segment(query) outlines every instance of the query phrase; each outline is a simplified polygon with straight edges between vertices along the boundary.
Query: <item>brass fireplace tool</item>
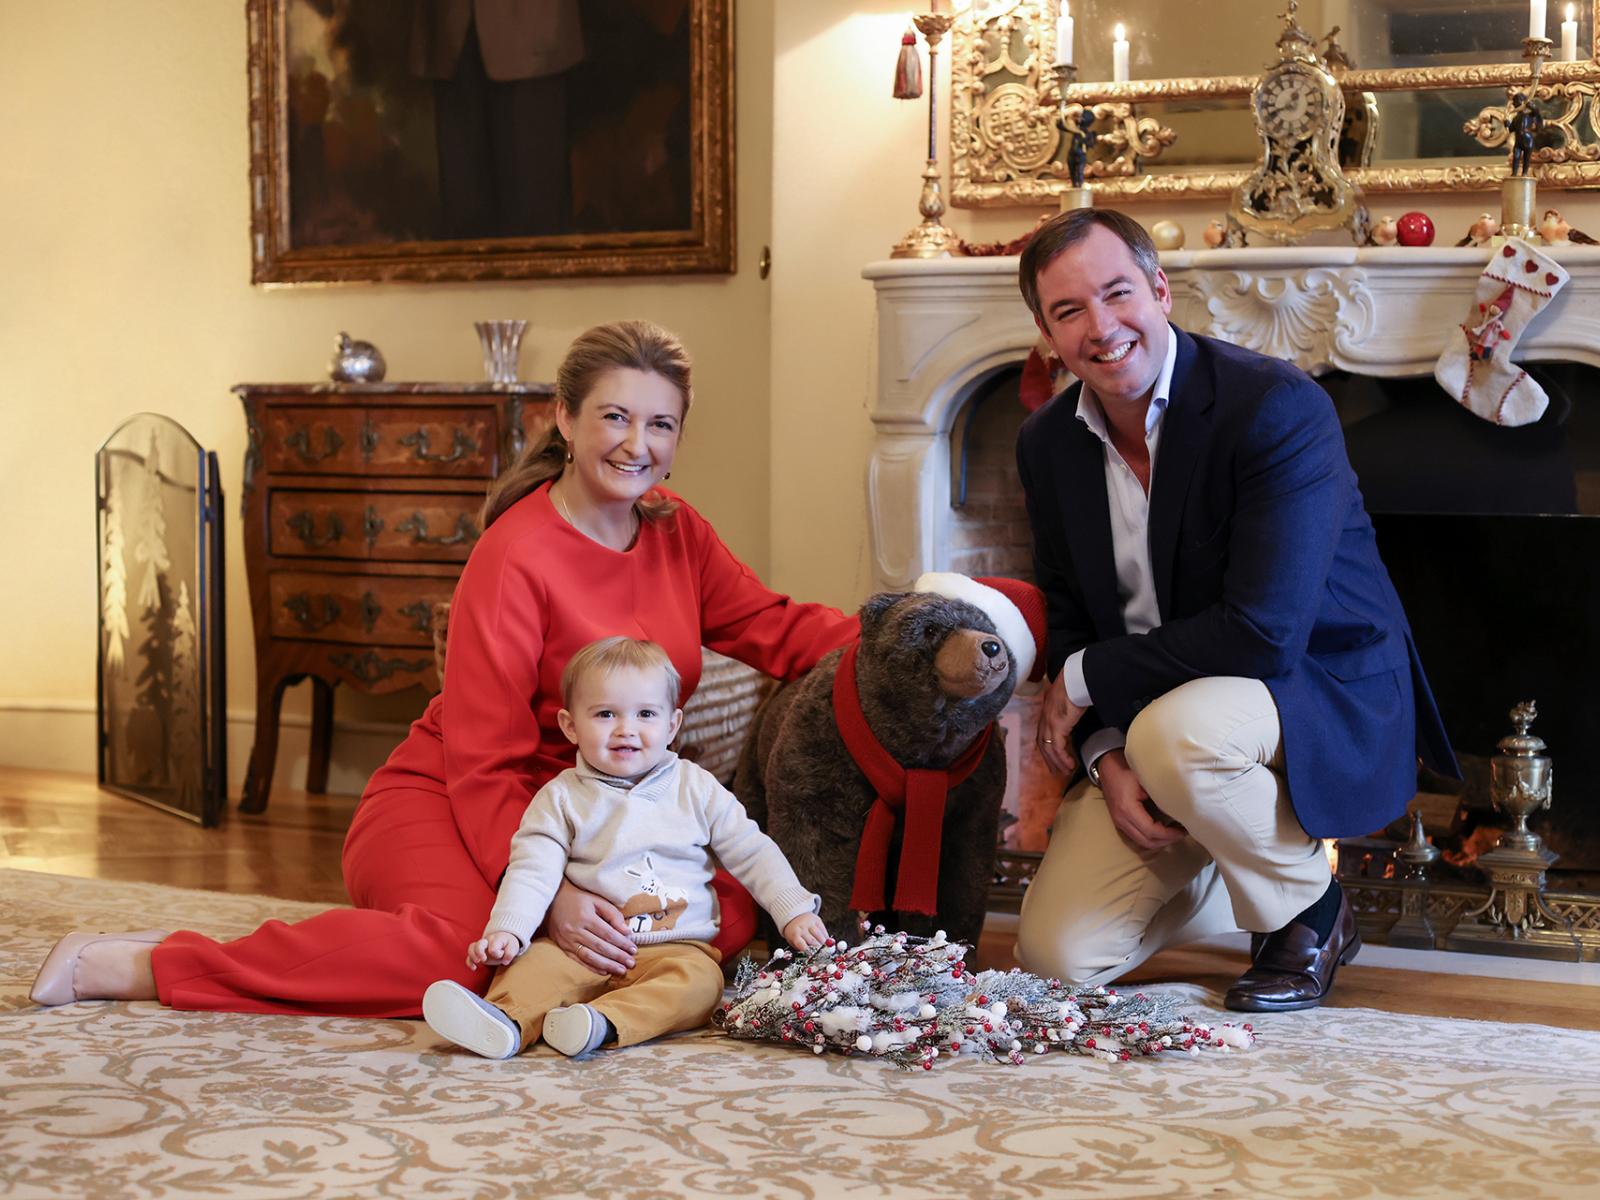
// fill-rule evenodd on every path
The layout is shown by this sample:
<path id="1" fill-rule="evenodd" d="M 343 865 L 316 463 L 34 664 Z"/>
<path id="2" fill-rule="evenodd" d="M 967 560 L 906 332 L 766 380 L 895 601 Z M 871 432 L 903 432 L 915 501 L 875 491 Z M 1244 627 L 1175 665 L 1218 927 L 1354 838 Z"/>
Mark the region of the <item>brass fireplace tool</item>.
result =
<path id="1" fill-rule="evenodd" d="M 1447 939 L 1445 949 L 1583 959 L 1585 945 L 1566 918 L 1552 910 L 1545 901 L 1545 871 L 1557 858 L 1526 825 L 1531 813 L 1551 806 L 1553 769 L 1544 741 L 1528 731 L 1537 714 L 1534 700 L 1516 704 L 1510 714 L 1515 733 L 1501 740 L 1491 761 L 1490 794 L 1495 808 L 1513 818 L 1512 828 L 1500 836 L 1495 848 L 1478 858 L 1476 865 L 1486 873 L 1491 892 L 1480 905 L 1465 912 Z"/>

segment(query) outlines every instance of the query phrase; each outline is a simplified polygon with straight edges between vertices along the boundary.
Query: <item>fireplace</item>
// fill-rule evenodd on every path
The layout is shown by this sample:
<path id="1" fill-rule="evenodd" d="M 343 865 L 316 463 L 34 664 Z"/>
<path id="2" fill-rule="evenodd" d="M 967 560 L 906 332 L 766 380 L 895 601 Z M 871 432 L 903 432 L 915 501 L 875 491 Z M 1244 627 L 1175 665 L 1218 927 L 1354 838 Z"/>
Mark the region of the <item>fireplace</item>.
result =
<path id="1" fill-rule="evenodd" d="M 1423 656 L 1439 685 L 1447 722 L 1470 767 L 1482 764 L 1509 727 L 1504 710 L 1530 695 L 1543 701 L 1535 730 L 1548 739 L 1557 764 L 1554 814 L 1586 814 L 1569 832 L 1551 888 L 1575 887 L 1593 897 L 1584 920 L 1600 925 L 1600 856 L 1594 854 L 1592 782 L 1600 787 L 1600 726 L 1559 653 L 1505 654 L 1508 634 L 1446 619 L 1492 566 L 1508 589 L 1531 564 L 1583 562 L 1600 582 L 1600 541 L 1589 555 L 1579 543 L 1600 529 L 1600 399 L 1592 399 L 1600 361 L 1600 249 L 1572 247 L 1557 252 L 1573 279 L 1522 338 L 1519 357 L 1535 363 L 1554 400 L 1549 423 L 1523 430 L 1494 429 L 1459 409 L 1432 384 L 1430 370 L 1454 324 L 1468 311 L 1485 250 L 1298 248 L 1170 253 L 1161 259 L 1173 286 L 1175 323 L 1297 362 L 1334 393 L 1385 555 L 1417 628 Z M 876 436 L 867 479 L 876 586 L 903 589 L 925 569 L 1028 576 L 1020 505 L 1010 457 L 1022 411 L 1015 392 L 1020 366 L 1038 335 L 1015 287 L 1016 258 L 878 262 L 864 270 L 878 292 L 878 384 L 871 410 Z M 996 908 L 1017 902 L 1061 789 L 1029 751 L 1035 710 L 1019 704 L 1008 715 L 1013 773 Z M 1423 783 L 1430 831 L 1461 862 L 1474 853 L 1473 826 L 1493 824 L 1471 769 L 1467 786 Z M 1348 847 L 1341 873 L 1375 877 L 1361 898 L 1369 934 L 1381 935 L 1402 909 L 1393 841 L 1358 840 Z M 1555 576 L 1536 567 L 1525 589 L 1527 622 L 1560 651 L 1558 614 L 1573 611 L 1540 591 Z M 1436 868 L 1431 897 L 1444 927 L 1474 904 L 1470 872 Z M 1489 653 L 1506 669 L 1475 690 L 1456 660 Z M 1456 582 L 1424 550 L 1452 546 Z M 1577 602 L 1600 619 L 1600 583 Z M 1556 674 L 1528 671 L 1543 655 Z"/>

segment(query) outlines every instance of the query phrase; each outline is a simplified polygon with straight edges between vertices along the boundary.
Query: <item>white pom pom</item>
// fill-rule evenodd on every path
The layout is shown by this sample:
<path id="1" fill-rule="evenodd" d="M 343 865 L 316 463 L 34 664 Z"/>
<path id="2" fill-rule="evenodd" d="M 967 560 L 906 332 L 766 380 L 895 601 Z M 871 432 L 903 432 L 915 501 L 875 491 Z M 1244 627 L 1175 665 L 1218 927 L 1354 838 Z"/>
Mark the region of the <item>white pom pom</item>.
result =
<path id="1" fill-rule="evenodd" d="M 824 1046 L 821 1044 L 816 1044 L 812 1047 L 815 1054 L 820 1055 L 824 1052 Z"/>
<path id="2" fill-rule="evenodd" d="M 1034 1052 L 1037 1054 L 1044 1054 L 1047 1050 L 1046 1044 L 1042 1042 L 1037 1042 L 1034 1047 Z"/>
<path id="3" fill-rule="evenodd" d="M 936 931 L 931 944 L 937 946 L 941 946 L 945 944 L 947 939 L 946 931 L 942 930 Z"/>
<path id="4" fill-rule="evenodd" d="M 924 1003 L 918 1010 L 918 1017 L 925 1020 L 934 1018 L 936 1015 L 936 1008 L 931 1004 Z"/>
<path id="5" fill-rule="evenodd" d="M 1014 1052 L 1021 1050 L 1022 1043 L 1018 1040 L 1013 1039 L 1010 1044 L 1009 1049 Z"/>
<path id="6" fill-rule="evenodd" d="M 857 1038 L 855 1045 L 857 1049 L 866 1052 L 872 1049 L 872 1040 L 868 1035 L 863 1035 Z"/>
<path id="7" fill-rule="evenodd" d="M 1003 1020 L 1007 1015 L 1007 1006 L 1002 1002 L 996 1002 L 990 1006 L 988 1012 L 995 1020 Z"/>

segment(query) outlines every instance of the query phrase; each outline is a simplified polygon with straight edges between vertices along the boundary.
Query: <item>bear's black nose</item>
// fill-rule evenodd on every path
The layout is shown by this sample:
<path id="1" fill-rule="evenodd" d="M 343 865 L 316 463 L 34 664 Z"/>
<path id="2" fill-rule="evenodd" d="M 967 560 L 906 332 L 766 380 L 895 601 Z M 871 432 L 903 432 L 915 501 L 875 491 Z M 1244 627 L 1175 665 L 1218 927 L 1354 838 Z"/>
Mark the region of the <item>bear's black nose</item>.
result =
<path id="1" fill-rule="evenodd" d="M 980 648 L 985 655 L 992 659 L 998 657 L 1002 651 L 1002 646 L 997 640 L 990 639 L 984 641 L 980 644 Z"/>

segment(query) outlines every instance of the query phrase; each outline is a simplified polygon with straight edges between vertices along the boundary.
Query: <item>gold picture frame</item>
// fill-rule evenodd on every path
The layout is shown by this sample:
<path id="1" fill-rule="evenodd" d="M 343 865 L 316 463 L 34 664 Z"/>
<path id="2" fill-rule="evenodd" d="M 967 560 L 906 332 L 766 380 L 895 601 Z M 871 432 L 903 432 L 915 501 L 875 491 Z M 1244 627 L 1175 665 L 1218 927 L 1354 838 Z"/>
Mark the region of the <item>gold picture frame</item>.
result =
<path id="1" fill-rule="evenodd" d="M 481 157 L 541 165 L 508 184 L 477 169 L 456 170 L 445 156 L 462 107 L 442 98 L 439 69 L 427 77 L 429 50 L 418 50 L 419 34 L 469 37 L 465 51 L 434 56 L 462 76 L 470 69 L 497 81 L 495 58 L 507 54 L 505 37 L 485 35 L 479 70 L 472 0 L 247 0 L 252 281 L 263 285 L 363 281 L 469 281 L 555 277 L 734 272 L 735 234 L 732 0 L 686 0 L 680 11 L 584 0 L 529 0 L 507 19 L 547 22 L 521 41 L 543 60 L 541 86 L 560 85 L 561 117 L 540 99 L 518 101 L 482 141 Z M 494 140 L 508 123 L 517 132 L 516 154 Z M 548 49 L 556 36 L 569 38 L 574 52 L 563 56 Z M 537 134 L 549 153 L 538 159 L 523 148 Z M 541 190 L 538 215 L 523 202 L 531 190 Z"/>
<path id="2" fill-rule="evenodd" d="M 951 198 L 960 207 L 1047 206 L 1071 186 L 1063 153 L 1053 153 L 1055 116 L 1063 97 L 1050 66 L 1055 51 L 1055 0 L 1021 0 L 988 8 L 975 5 L 960 16 L 952 29 Z M 1250 168 L 1141 173 L 1140 160 L 1157 158 L 1172 139 L 1172 131 L 1139 110 L 1141 104 L 1186 100 L 1235 101 L 1246 106 L 1259 75 L 1219 76 L 1068 84 L 1064 98 L 1067 104 L 1092 107 L 1110 134 L 1111 159 L 1090 166 L 1095 197 L 1111 202 L 1151 199 L 1228 197 L 1247 176 Z M 1566 135 L 1563 148 L 1536 150 L 1532 174 L 1543 187 L 1600 188 L 1600 45 L 1592 45 L 1590 60 L 1546 62 L 1535 97 L 1560 113 L 1545 123 Z M 1337 72 L 1346 97 L 1394 92 L 1496 87 L 1527 88 L 1530 64 L 1508 57 L 1507 61 L 1487 64 Z M 1347 167 L 1347 177 L 1367 193 L 1495 191 L 1507 175 L 1506 161 L 1486 153 L 1480 163 L 1448 160 L 1449 166 Z M 983 27 L 1001 19 L 1023 26 L 1024 59 L 1011 57 L 1008 39 L 999 60 L 986 55 L 982 42 Z M 1504 143 L 1504 129 L 1493 120 L 1496 109 L 1486 108 L 1477 120 L 1479 140 L 1490 146 Z M 1001 69 L 1014 79 L 990 91 L 987 79 Z M 1269 58 L 1274 30 L 1262 26 L 1263 61 Z M 1600 30 L 1600 0 L 1592 0 L 1591 29 Z"/>

